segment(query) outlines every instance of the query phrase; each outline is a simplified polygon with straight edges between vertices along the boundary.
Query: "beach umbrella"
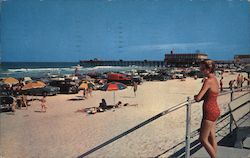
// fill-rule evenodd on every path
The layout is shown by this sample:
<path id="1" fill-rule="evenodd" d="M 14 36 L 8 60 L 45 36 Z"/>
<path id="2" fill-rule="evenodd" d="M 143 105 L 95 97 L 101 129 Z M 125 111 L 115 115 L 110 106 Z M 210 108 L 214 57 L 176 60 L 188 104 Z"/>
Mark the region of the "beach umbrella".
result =
<path id="1" fill-rule="evenodd" d="M 46 86 L 46 84 L 44 82 L 40 81 L 36 81 L 36 83 L 42 86 Z"/>
<path id="2" fill-rule="evenodd" d="M 80 89 L 84 89 L 93 88 L 95 87 L 95 84 L 93 82 L 89 82 L 88 80 L 88 82 L 86 81 L 82 83 L 79 87 Z"/>
<path id="3" fill-rule="evenodd" d="M 79 89 L 87 89 L 88 88 L 88 84 L 84 82 L 79 86 Z"/>
<path id="4" fill-rule="evenodd" d="M 20 82 L 16 79 L 12 77 L 8 77 L 8 78 L 3 79 L 3 83 L 10 84 L 16 84 Z"/>
<path id="5" fill-rule="evenodd" d="M 88 83 L 88 88 L 94 88 L 95 86 L 96 85 L 92 82 L 88 82 L 87 85 Z"/>
<path id="6" fill-rule="evenodd" d="M 114 97 L 114 105 L 115 103 L 115 91 L 120 90 L 126 89 L 128 87 L 122 83 L 118 82 L 110 82 L 106 84 L 105 84 L 102 89 L 105 91 L 113 91 Z"/>
<path id="7" fill-rule="evenodd" d="M 41 88 L 46 86 L 46 84 L 40 81 L 36 81 L 38 82 L 32 82 L 28 83 L 22 87 L 22 90 L 25 90 L 35 88 Z"/>

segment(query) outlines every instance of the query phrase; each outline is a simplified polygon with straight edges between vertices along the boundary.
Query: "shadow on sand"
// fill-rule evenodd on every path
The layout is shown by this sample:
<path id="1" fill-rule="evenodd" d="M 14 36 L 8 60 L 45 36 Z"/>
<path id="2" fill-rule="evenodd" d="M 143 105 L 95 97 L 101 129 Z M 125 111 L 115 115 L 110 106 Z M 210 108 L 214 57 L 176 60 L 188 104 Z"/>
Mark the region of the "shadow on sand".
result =
<path id="1" fill-rule="evenodd" d="M 7 113 L 5 114 L 7 115 L 15 115 L 15 112 L 9 112 Z"/>
<path id="2" fill-rule="evenodd" d="M 47 113 L 45 111 L 37 110 L 33 111 L 39 113 Z"/>
<path id="3" fill-rule="evenodd" d="M 85 99 L 82 98 L 71 98 L 73 99 L 68 99 L 68 101 L 81 101 Z"/>
<path id="4" fill-rule="evenodd" d="M 135 98 L 137 96 L 122 96 L 122 98 Z"/>

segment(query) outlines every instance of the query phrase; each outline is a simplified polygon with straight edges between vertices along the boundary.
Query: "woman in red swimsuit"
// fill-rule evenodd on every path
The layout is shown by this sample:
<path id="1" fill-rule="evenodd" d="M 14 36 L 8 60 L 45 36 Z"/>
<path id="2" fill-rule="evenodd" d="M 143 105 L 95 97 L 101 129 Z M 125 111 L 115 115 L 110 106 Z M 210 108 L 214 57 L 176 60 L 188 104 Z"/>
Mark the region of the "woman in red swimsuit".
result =
<path id="1" fill-rule="evenodd" d="M 203 107 L 203 117 L 200 130 L 200 138 L 199 138 L 202 144 L 205 148 L 211 158 L 215 158 L 216 157 L 217 149 L 217 143 L 215 134 L 216 122 L 217 119 L 220 115 L 220 111 L 219 107 L 217 103 L 217 97 L 219 93 L 219 84 L 216 78 L 214 73 L 215 69 L 215 63 L 211 60 L 208 60 L 208 59 L 201 62 L 200 67 L 201 72 L 206 76 L 206 78 L 201 89 L 199 93 L 194 97 L 196 101 L 199 101 L 204 100 Z"/>

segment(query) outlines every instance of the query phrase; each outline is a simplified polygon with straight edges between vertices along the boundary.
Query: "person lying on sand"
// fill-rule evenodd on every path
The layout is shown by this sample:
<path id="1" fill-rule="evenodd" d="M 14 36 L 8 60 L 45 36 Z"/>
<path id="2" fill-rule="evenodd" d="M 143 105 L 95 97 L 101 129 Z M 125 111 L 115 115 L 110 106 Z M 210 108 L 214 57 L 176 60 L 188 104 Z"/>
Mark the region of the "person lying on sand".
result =
<path id="1" fill-rule="evenodd" d="M 122 102 L 120 100 L 118 103 L 114 105 L 114 108 L 118 108 L 122 106 Z"/>
<path id="2" fill-rule="evenodd" d="M 101 104 L 100 102 L 99 107 L 103 109 L 107 109 L 107 104 L 105 99 L 102 99 Z"/>

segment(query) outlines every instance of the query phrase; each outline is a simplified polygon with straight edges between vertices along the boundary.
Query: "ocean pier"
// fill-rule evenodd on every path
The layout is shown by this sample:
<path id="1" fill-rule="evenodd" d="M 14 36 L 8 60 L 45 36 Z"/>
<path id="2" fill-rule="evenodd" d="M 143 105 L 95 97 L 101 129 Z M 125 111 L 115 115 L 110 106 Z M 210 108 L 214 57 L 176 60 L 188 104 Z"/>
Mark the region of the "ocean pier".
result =
<path id="1" fill-rule="evenodd" d="M 165 63 L 164 61 L 156 60 L 131 60 L 127 61 L 123 60 L 99 60 L 96 59 L 92 60 L 80 60 L 80 65 L 84 67 L 88 67 L 101 66 L 139 66 L 156 67 L 165 67 Z"/>

